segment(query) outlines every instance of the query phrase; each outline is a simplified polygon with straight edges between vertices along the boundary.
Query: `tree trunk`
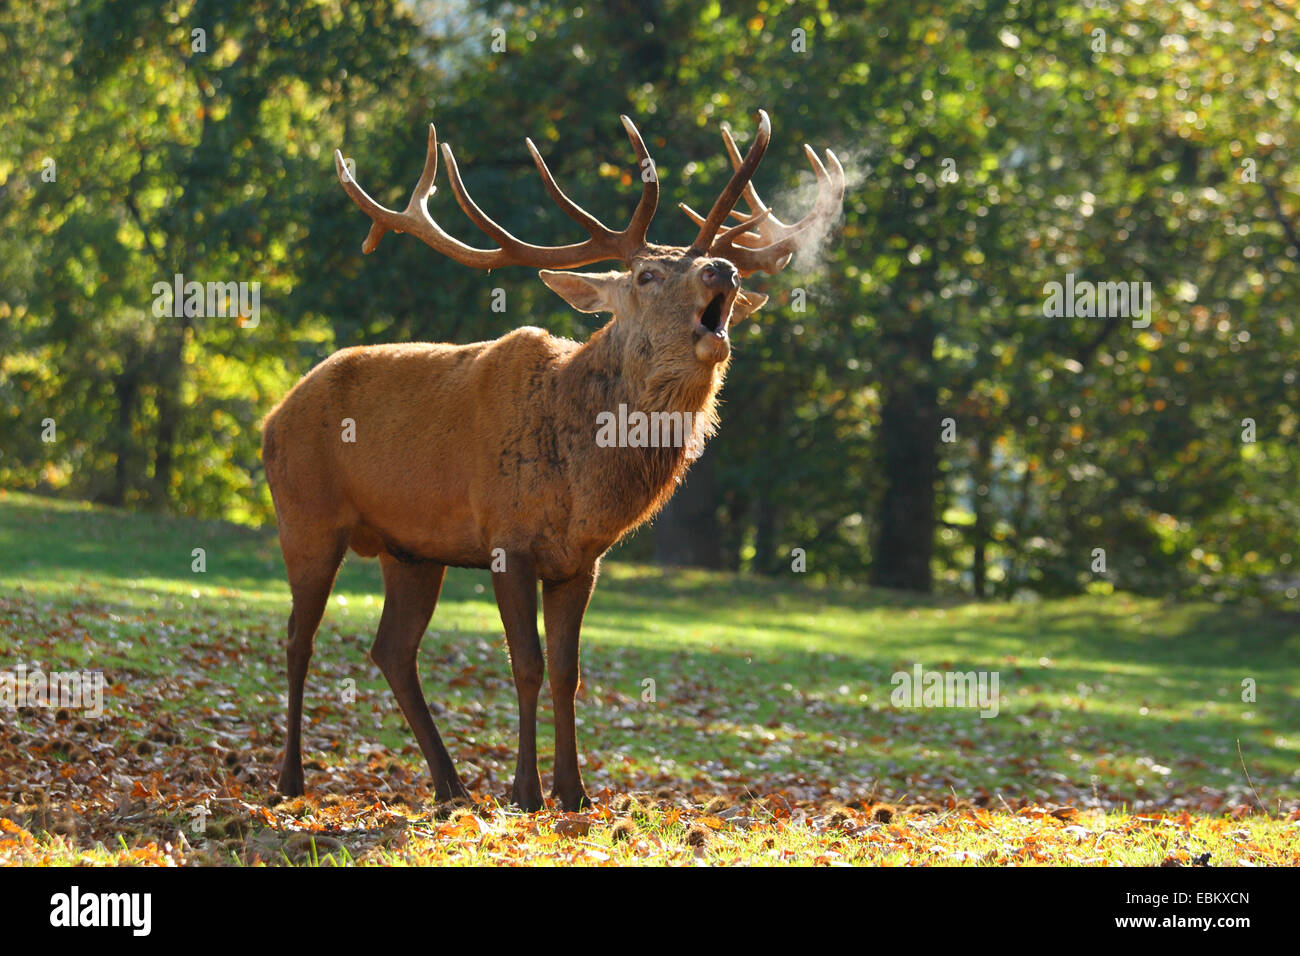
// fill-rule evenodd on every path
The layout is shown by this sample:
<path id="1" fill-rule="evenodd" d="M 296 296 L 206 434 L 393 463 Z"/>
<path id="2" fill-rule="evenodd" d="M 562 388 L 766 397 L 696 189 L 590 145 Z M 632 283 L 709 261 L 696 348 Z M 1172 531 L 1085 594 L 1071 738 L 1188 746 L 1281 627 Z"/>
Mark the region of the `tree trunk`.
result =
<path id="1" fill-rule="evenodd" d="M 934 336 L 932 323 L 918 315 L 904 332 L 893 338 L 892 360 L 898 371 L 886 385 L 879 430 L 880 460 L 886 484 L 874 522 L 870 582 L 875 586 L 929 592 L 932 586 L 931 564 L 935 527 L 935 485 L 938 474 L 937 444 L 940 419 L 937 390 L 932 381 Z"/>
<path id="2" fill-rule="evenodd" d="M 700 459 L 693 463 L 678 489 L 654 524 L 654 560 L 661 565 L 688 566 L 720 569 L 722 563 L 721 540 L 716 514 L 717 502 L 713 452 L 706 449 Z"/>
<path id="3" fill-rule="evenodd" d="M 974 595 L 982 599 L 986 597 L 987 567 L 987 546 L 990 534 L 990 524 L 988 510 L 988 500 L 991 488 L 991 440 L 988 432 L 981 430 L 976 439 L 976 452 L 972 471 L 973 485 L 972 506 L 975 518 L 972 533 L 973 557 L 972 568 Z"/>
<path id="4" fill-rule="evenodd" d="M 755 549 L 754 570 L 761 575 L 772 575 L 778 573 L 782 563 L 776 551 L 777 544 L 779 515 L 771 500 L 770 489 L 765 487 L 761 489 L 755 505 Z"/>
<path id="5" fill-rule="evenodd" d="M 126 503 L 129 493 L 140 479 L 132 465 L 140 457 L 134 454 L 132 428 L 140 385 L 139 370 L 136 366 L 133 358 L 129 357 L 121 374 L 113 380 L 118 401 L 117 427 L 115 436 L 116 450 L 113 484 L 103 503 L 121 507 Z"/>
<path id="6" fill-rule="evenodd" d="M 163 349 L 159 358 L 161 366 L 157 383 L 158 390 L 156 400 L 158 415 L 156 426 L 156 443 L 154 469 L 150 500 L 155 507 L 164 508 L 168 506 L 172 472 L 174 468 L 175 449 L 183 412 L 181 394 L 184 383 L 184 348 L 188 330 L 192 325 L 192 318 L 180 318 L 181 326 Z"/>

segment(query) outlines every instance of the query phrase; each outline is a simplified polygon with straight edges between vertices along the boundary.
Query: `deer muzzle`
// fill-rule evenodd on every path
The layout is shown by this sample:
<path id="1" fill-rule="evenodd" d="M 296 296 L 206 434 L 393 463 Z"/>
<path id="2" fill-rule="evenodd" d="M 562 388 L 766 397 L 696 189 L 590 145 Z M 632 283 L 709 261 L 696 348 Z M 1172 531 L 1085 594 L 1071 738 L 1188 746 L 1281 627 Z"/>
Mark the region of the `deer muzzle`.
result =
<path id="1" fill-rule="evenodd" d="M 701 277 L 706 287 L 711 290 L 730 293 L 738 289 L 740 282 L 737 270 L 729 261 L 718 259 L 705 266 L 701 271 Z"/>
<path id="2" fill-rule="evenodd" d="M 734 291 L 716 293 L 709 301 L 697 317 L 693 327 L 694 347 L 697 358 L 704 362 L 717 363 L 728 357 L 730 351 L 727 327 Z"/>

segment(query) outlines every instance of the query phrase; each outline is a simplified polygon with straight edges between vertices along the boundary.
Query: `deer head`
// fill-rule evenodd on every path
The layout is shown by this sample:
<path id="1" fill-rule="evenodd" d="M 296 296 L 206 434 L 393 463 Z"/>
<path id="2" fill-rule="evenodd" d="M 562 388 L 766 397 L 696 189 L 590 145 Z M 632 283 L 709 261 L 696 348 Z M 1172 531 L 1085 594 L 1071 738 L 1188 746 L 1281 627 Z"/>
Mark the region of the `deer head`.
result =
<path id="1" fill-rule="evenodd" d="M 536 246 L 519 240 L 485 214 L 466 191 L 449 144 L 441 144 L 453 195 L 466 216 L 498 245 L 494 249 L 471 248 L 444 232 L 428 213 L 427 203 L 434 190 L 439 144 L 431 123 L 424 169 L 407 206 L 401 213 L 377 204 L 351 177 L 339 151 L 335 152 L 336 169 L 345 191 L 373 221 L 362 251 L 371 253 L 387 231 L 407 232 L 457 262 L 481 270 L 513 265 L 540 267 L 541 280 L 580 312 L 610 312 L 628 354 L 653 355 L 674 365 L 711 370 L 730 357 L 729 326 L 762 306 L 767 296 L 741 289 L 740 279 L 756 272 L 777 273 L 803 244 L 821 237 L 840 212 L 845 184 L 843 168 L 828 148 L 825 166 L 810 147 L 804 146 L 820 186 L 814 209 L 798 223 L 783 224 L 762 201 L 750 181 L 770 141 L 770 117 L 760 109 L 758 133 L 743 160 L 729 131 L 723 127 L 724 142 L 735 172 L 706 217 L 683 205 L 683 209 L 700 227 L 689 247 L 650 244 L 645 237 L 658 204 L 659 184 L 643 140 L 627 115 L 620 118 L 643 171 L 643 193 L 627 228 L 616 233 L 576 204 L 559 188 L 531 139 L 524 140 L 548 193 L 559 207 L 587 231 L 589 238 L 581 243 L 555 247 Z M 599 273 L 560 272 L 604 260 L 622 261 L 624 270 Z M 750 209 L 748 217 L 733 211 L 742 194 Z M 741 221 L 723 230 L 728 215 Z"/>

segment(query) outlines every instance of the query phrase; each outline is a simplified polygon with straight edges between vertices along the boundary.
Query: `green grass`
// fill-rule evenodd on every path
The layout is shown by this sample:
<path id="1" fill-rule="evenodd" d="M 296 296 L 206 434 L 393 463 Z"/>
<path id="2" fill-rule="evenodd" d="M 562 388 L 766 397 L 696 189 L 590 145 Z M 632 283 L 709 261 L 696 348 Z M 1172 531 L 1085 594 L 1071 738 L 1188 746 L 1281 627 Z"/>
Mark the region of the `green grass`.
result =
<path id="1" fill-rule="evenodd" d="M 797 575 L 769 580 L 610 563 L 606 566 L 585 623 L 579 737 L 589 791 L 647 794 L 644 825 L 677 803 L 692 813 L 714 793 L 742 801 L 779 794 L 802 822 L 845 802 L 867 814 L 881 802 L 945 812 L 905 814 L 883 828 L 932 828 L 937 820 L 988 812 L 1015 823 L 1012 810 L 1042 805 L 1079 807 L 1101 832 L 1118 828 L 1113 814 L 1194 813 L 1198 822 L 1237 818 L 1253 807 L 1250 843 L 1277 851 L 1297 836 L 1288 817 L 1300 794 L 1300 627 L 1295 616 L 1118 594 L 1010 605 L 918 599 L 859 588 L 814 586 Z M 118 511 L 15 494 L 0 494 L 0 671 L 39 664 L 47 670 L 102 669 L 110 686 L 103 719 L 92 723 L 76 713 L 0 710 L 0 807 L 48 854 L 118 853 L 117 833 L 143 839 L 185 822 L 196 801 L 236 800 L 253 822 L 214 839 L 205 859 L 234 839 L 247 860 L 246 827 L 289 818 L 269 800 L 282 724 L 284 630 L 289 595 L 273 531 Z M 379 672 L 366 657 L 383 601 L 376 562 L 348 559 L 319 633 L 308 686 L 305 754 L 311 795 L 417 805 L 430 796 L 422 759 Z M 514 693 L 488 573 L 452 569 L 423 647 L 420 672 L 440 729 L 468 786 L 485 805 L 506 796 L 513 772 L 516 727 Z M 890 702 L 891 675 L 919 661 L 926 670 L 997 671 L 1002 701 L 996 718 L 957 708 L 896 708 Z M 688 858 L 751 854 L 766 862 L 785 835 L 725 826 Z M 892 862 L 862 831 L 844 861 Z M 545 694 L 538 727 L 544 785 L 549 772 L 549 705 Z M 999 861 L 975 839 L 984 828 L 972 822 L 970 854 L 931 862 Z M 818 836 L 793 861 L 817 860 L 832 840 Z M 138 789 L 134 811 L 118 793 L 129 779 Z M 194 548 L 206 549 L 206 573 L 191 571 Z M 427 863 L 404 841 L 401 859 Z M 1246 679 L 1255 681 L 1255 701 L 1242 700 Z M 585 843 L 601 846 L 603 819 Z M 625 840 L 612 861 L 634 852 Z M 1109 862 L 1135 862 L 1116 849 Z"/>

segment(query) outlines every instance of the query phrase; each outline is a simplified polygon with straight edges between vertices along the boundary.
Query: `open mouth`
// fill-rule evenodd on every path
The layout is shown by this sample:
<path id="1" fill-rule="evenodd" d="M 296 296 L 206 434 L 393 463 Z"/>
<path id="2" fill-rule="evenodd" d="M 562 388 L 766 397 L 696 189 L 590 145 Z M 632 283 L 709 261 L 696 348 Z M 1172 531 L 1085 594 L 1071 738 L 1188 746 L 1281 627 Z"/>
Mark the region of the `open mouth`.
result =
<path id="1" fill-rule="evenodd" d="M 694 330 L 694 334 L 697 339 L 706 334 L 710 334 L 720 339 L 727 339 L 725 308 L 726 304 L 726 296 L 720 293 L 712 298 L 698 318 Z"/>

